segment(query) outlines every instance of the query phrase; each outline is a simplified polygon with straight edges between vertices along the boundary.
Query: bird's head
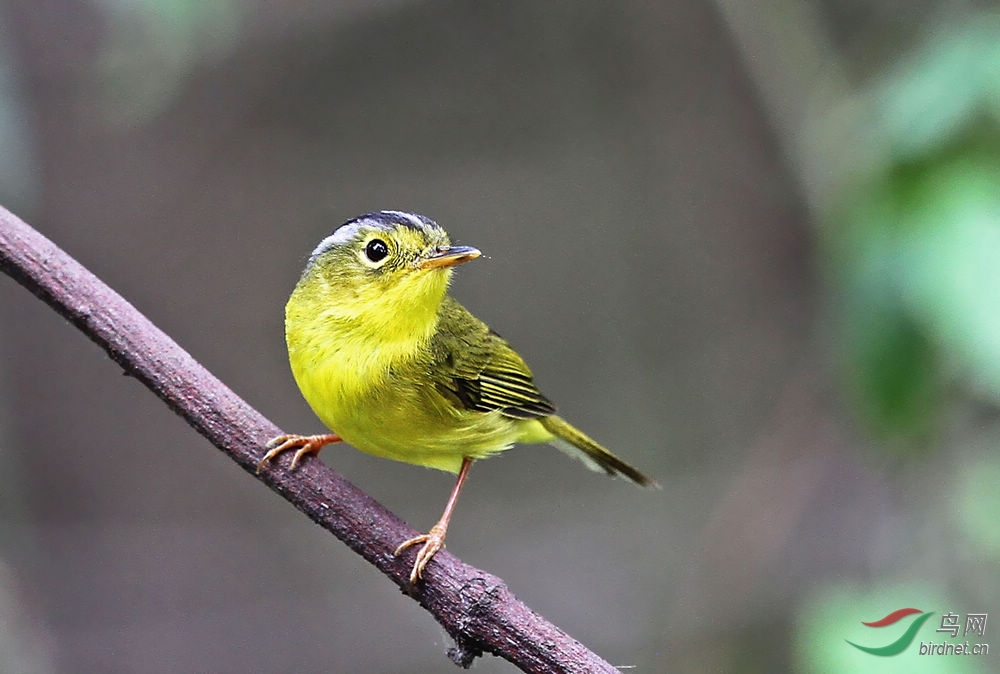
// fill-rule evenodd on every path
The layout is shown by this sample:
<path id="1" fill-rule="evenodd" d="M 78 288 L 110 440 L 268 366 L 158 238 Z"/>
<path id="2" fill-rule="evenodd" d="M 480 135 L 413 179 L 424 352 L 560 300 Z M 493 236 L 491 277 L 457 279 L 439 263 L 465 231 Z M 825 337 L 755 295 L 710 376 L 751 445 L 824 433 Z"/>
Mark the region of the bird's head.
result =
<path id="1" fill-rule="evenodd" d="M 454 266 L 479 257 L 480 251 L 472 247 L 451 245 L 448 235 L 437 223 L 425 217 L 399 211 L 379 211 L 360 216 L 342 225 L 320 242 L 311 254 L 296 292 L 305 293 L 315 304 L 314 309 L 342 319 L 360 321 L 373 328 L 407 322 L 407 316 L 416 321 L 433 320 L 447 288 Z"/>

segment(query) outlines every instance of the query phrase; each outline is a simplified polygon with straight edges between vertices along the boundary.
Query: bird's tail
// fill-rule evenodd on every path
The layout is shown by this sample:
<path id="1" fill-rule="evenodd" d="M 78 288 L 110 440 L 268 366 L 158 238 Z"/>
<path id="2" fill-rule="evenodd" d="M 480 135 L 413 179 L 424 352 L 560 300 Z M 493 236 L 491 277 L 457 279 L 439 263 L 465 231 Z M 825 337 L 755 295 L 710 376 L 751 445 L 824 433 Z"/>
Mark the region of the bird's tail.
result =
<path id="1" fill-rule="evenodd" d="M 555 415 L 539 418 L 543 427 L 555 437 L 549 442 L 570 456 L 580 460 L 591 469 L 611 475 L 618 475 L 640 486 L 649 487 L 660 487 L 657 483 L 606 449 L 560 417 Z"/>

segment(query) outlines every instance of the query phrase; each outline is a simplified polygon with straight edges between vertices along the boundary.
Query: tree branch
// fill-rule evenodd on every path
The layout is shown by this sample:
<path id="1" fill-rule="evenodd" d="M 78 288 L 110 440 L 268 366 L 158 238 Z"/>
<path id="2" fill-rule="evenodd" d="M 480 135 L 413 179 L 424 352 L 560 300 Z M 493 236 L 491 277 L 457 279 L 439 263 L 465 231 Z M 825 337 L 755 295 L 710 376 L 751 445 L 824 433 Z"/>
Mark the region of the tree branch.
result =
<path id="1" fill-rule="evenodd" d="M 322 462 L 309 460 L 294 471 L 286 471 L 286 458 L 256 475 L 256 467 L 266 440 L 280 434 L 279 429 L 229 389 L 130 304 L 62 250 L 11 213 L 0 206 L 0 268 L 70 321 L 111 356 L 128 374 L 137 378 L 194 428 L 254 477 L 262 481 L 368 561 L 406 591 L 413 553 L 396 557 L 392 554 L 398 543 L 419 533 Z M 457 643 L 447 654 L 457 664 L 466 668 L 485 651 L 506 659 L 525 672 L 617 672 L 615 668 L 516 599 L 501 579 L 464 563 L 443 549 L 435 556 L 411 594 L 447 631 Z"/>

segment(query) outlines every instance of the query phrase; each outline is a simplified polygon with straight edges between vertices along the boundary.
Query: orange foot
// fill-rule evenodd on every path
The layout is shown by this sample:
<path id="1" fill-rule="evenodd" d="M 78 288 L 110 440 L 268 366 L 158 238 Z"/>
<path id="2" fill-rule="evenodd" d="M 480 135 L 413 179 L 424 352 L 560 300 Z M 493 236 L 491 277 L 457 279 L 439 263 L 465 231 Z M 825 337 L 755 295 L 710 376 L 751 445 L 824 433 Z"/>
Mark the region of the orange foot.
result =
<path id="1" fill-rule="evenodd" d="M 279 454 L 294 448 L 298 448 L 288 469 L 294 469 L 305 456 L 310 454 L 315 455 L 326 445 L 341 441 L 340 437 L 335 434 L 313 435 L 306 435 L 286 434 L 274 438 L 265 445 L 270 449 L 258 463 L 257 470 L 259 474 L 263 467 Z"/>
<path id="2" fill-rule="evenodd" d="M 394 555 L 398 556 L 404 550 L 414 545 L 423 543 L 423 546 L 418 553 L 410 577 L 410 585 L 413 585 L 422 578 L 422 574 L 426 566 L 432 558 L 444 545 L 447 527 L 438 523 L 427 533 L 406 540 L 396 548 Z"/>

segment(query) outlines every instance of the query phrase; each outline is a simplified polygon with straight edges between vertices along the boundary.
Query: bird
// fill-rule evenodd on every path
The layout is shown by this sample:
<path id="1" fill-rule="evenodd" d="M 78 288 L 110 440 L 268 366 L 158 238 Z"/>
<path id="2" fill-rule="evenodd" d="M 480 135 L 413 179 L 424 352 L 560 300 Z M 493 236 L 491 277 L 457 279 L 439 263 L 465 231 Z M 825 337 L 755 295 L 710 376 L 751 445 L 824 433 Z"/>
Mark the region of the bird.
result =
<path id="1" fill-rule="evenodd" d="M 332 433 L 313 435 L 283 434 L 271 440 L 258 464 L 258 473 L 277 456 L 295 449 L 289 470 L 327 445 L 343 441 L 371 455 L 454 473 L 458 475 L 441 518 L 428 532 L 401 542 L 394 555 L 420 544 L 410 575 L 410 587 L 422 579 L 427 564 L 443 546 L 454 508 L 473 462 L 502 452 L 516 443 L 549 443 L 583 462 L 587 467 L 645 487 L 658 487 L 654 481 L 557 415 L 555 405 L 536 387 L 531 369 L 511 345 L 447 293 L 455 266 L 481 257 L 477 248 L 452 244 L 446 231 L 430 218 L 402 211 L 384 210 L 360 215 L 337 228 L 314 248 L 285 307 L 285 336 L 292 375 L 309 406 Z"/>

